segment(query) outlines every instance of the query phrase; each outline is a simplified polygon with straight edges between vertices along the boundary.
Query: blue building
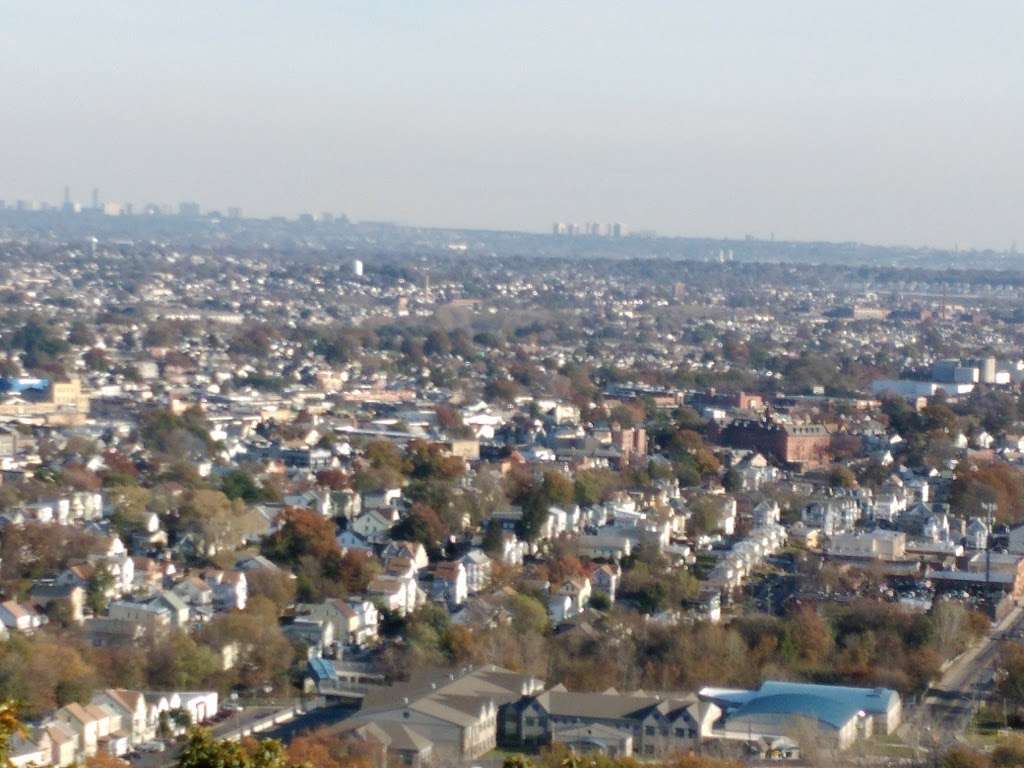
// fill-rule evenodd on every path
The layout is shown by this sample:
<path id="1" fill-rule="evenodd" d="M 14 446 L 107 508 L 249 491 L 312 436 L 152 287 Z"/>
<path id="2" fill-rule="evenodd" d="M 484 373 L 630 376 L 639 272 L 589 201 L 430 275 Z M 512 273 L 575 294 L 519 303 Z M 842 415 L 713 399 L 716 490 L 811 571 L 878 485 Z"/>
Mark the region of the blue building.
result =
<path id="1" fill-rule="evenodd" d="M 823 739 L 840 749 L 846 748 L 856 740 L 877 733 L 888 735 L 899 725 L 901 714 L 901 698 L 895 690 L 881 688 L 866 688 L 772 681 L 765 681 L 758 690 L 744 690 L 705 688 L 699 694 L 701 700 L 719 708 L 721 713 L 712 726 L 712 736 L 768 744 L 790 737 L 808 723 L 812 724 Z"/>

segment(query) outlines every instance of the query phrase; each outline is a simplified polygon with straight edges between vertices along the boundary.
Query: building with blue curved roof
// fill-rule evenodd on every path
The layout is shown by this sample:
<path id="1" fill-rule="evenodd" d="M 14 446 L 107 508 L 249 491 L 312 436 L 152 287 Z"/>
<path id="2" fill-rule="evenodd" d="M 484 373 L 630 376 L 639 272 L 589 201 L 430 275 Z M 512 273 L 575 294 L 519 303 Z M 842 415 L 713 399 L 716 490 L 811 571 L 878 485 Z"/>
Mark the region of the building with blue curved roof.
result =
<path id="1" fill-rule="evenodd" d="M 744 690 L 705 688 L 699 694 L 701 700 L 719 707 L 721 714 L 712 726 L 712 735 L 716 737 L 766 743 L 807 730 L 808 723 L 825 739 L 842 750 L 858 739 L 875 733 L 889 734 L 899 725 L 901 714 L 901 699 L 896 691 L 883 688 L 864 688 L 775 681 L 765 681 L 758 690 Z"/>

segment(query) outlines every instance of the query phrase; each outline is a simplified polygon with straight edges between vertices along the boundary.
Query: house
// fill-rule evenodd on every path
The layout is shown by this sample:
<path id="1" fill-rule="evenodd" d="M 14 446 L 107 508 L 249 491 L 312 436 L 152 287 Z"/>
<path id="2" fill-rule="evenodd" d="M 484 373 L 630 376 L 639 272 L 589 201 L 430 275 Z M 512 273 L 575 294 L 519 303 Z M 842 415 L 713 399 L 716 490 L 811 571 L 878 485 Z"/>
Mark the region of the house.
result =
<path id="1" fill-rule="evenodd" d="M 585 534 L 578 537 L 577 544 L 580 556 L 595 559 L 604 559 L 616 561 L 630 556 L 632 549 L 632 542 L 630 538 L 619 533 L 602 532 L 595 534 Z"/>
<path id="2" fill-rule="evenodd" d="M 973 549 L 985 549 L 988 543 L 989 535 L 989 526 L 980 518 L 976 517 L 971 519 L 967 526 L 964 543 L 966 547 Z"/>
<path id="3" fill-rule="evenodd" d="M 366 509 L 364 504 L 364 511 L 351 522 L 350 530 L 371 543 L 383 543 L 392 527 L 400 521 L 401 517 L 400 513 L 395 507 L 383 507 Z"/>
<path id="4" fill-rule="evenodd" d="M 109 603 L 107 618 L 137 627 L 149 634 L 160 632 L 165 630 L 180 620 L 180 615 L 172 617 L 171 610 L 167 605 L 151 601 L 139 602 L 120 600 Z M 186 613 L 186 622 L 188 607 L 182 604 Z"/>
<path id="5" fill-rule="evenodd" d="M 492 560 L 481 549 L 472 549 L 459 560 L 465 568 L 469 594 L 475 594 L 481 592 L 490 585 Z"/>
<path id="6" fill-rule="evenodd" d="M 290 640 L 306 645 L 308 658 L 321 657 L 335 647 L 335 639 L 334 624 L 326 619 L 316 618 L 309 615 L 298 615 L 281 627 L 283 632 Z"/>
<path id="7" fill-rule="evenodd" d="M 237 571 L 206 570 L 203 575 L 204 581 L 213 589 L 213 604 L 215 609 L 220 611 L 243 610 L 247 604 L 248 594 L 247 580 L 244 572 Z"/>
<path id="8" fill-rule="evenodd" d="M 498 559 L 507 565 L 517 566 L 523 564 L 523 559 L 527 553 L 529 548 L 527 543 L 521 540 L 513 533 L 506 531 L 502 531 L 500 554 L 498 554 Z"/>
<path id="9" fill-rule="evenodd" d="M 700 742 L 702 732 L 708 729 L 707 715 L 703 711 L 697 696 L 683 693 L 668 693 L 656 696 L 641 692 L 621 693 L 611 690 L 601 693 L 568 692 L 562 685 L 539 694 L 519 700 L 503 720 L 503 743 L 509 745 L 535 747 L 551 743 L 559 739 L 579 740 L 584 734 L 572 733 L 571 729 L 596 728 L 604 735 L 606 744 L 616 750 L 626 749 L 621 736 L 630 736 L 629 750 L 634 754 L 648 759 L 694 749 Z M 609 731 L 618 732 L 620 739 L 608 738 Z"/>
<path id="10" fill-rule="evenodd" d="M 11 738 L 8 760 L 12 768 L 30 768 L 34 766 L 44 766 L 49 764 L 52 756 L 52 748 L 49 741 L 49 737 L 44 731 L 40 732 L 23 735 L 16 732 Z"/>
<path id="11" fill-rule="evenodd" d="M 50 746 L 50 755 L 48 763 L 59 768 L 66 768 L 76 763 L 78 751 L 78 735 L 68 724 L 55 720 L 41 727 L 45 733 Z"/>
<path id="12" fill-rule="evenodd" d="M 421 569 L 425 568 L 429 565 L 429 561 L 426 550 L 422 543 L 397 540 L 388 541 L 381 553 L 381 559 L 387 561 L 395 557 L 401 557 L 406 558 L 411 561 L 417 571 Z"/>
<path id="13" fill-rule="evenodd" d="M 325 517 L 333 517 L 335 513 L 335 508 L 330 490 L 326 488 L 320 488 L 293 495 L 286 495 L 283 499 L 285 506 L 304 508 L 313 510 Z"/>
<path id="14" fill-rule="evenodd" d="M 461 561 L 437 563 L 432 584 L 432 595 L 433 599 L 446 602 L 450 609 L 457 608 L 465 602 L 469 594 L 466 568 Z"/>
<path id="15" fill-rule="evenodd" d="M 373 545 L 364 537 L 356 533 L 350 529 L 346 529 L 336 536 L 336 540 L 343 553 L 352 550 L 357 550 L 372 553 L 374 549 Z"/>
<path id="16" fill-rule="evenodd" d="M 62 723 L 75 733 L 78 739 L 77 750 L 79 754 L 87 757 L 97 755 L 103 717 L 99 716 L 97 712 L 76 702 L 72 702 L 57 710 L 54 714 L 54 720 Z M 109 732 L 109 723 L 105 726 Z"/>
<path id="17" fill-rule="evenodd" d="M 367 587 L 367 596 L 373 598 L 379 598 L 387 609 L 398 613 L 403 616 L 412 612 L 423 601 L 422 592 L 419 588 L 414 578 L 405 578 L 382 574 L 375 577 Z"/>
<path id="18" fill-rule="evenodd" d="M 567 579 L 562 584 L 557 591 L 557 595 L 569 597 L 572 602 L 570 609 L 570 616 L 580 613 L 585 607 L 589 601 L 592 591 L 592 587 L 590 579 L 585 576 L 574 576 Z"/>
<path id="19" fill-rule="evenodd" d="M 103 704 L 119 714 L 121 718 L 122 728 L 127 734 L 132 745 L 136 745 L 153 738 L 155 734 L 149 729 L 148 716 L 148 710 L 144 695 L 140 692 L 123 689 L 107 689 L 94 693 L 91 702 L 95 704 Z"/>
<path id="20" fill-rule="evenodd" d="M 188 625 L 190 614 L 190 609 L 188 604 L 180 597 L 172 591 L 161 591 L 146 601 L 158 608 L 166 609 L 172 627 L 183 628 Z"/>
<path id="21" fill-rule="evenodd" d="M 51 606 L 55 606 L 64 613 L 69 621 L 79 624 L 84 620 L 84 609 L 86 593 L 82 587 L 75 585 L 60 585 L 53 581 L 47 581 L 34 583 L 29 593 L 29 603 L 32 608 L 46 613 L 51 616 Z"/>
<path id="22" fill-rule="evenodd" d="M 362 499 L 361 506 L 363 511 L 374 510 L 391 506 L 401 499 L 402 492 L 400 488 L 389 488 L 376 492 L 370 492 L 362 494 Z"/>
<path id="23" fill-rule="evenodd" d="M 457 673 L 423 672 L 407 683 L 367 691 L 361 709 L 346 724 L 345 728 L 356 728 L 371 723 L 382 728 L 400 724 L 431 744 L 432 759 L 437 763 L 476 760 L 497 746 L 499 711 L 539 690 L 542 684 L 534 678 L 492 666 L 478 668 L 468 668 Z"/>
<path id="24" fill-rule="evenodd" d="M 297 613 L 330 622 L 333 627 L 335 643 L 357 647 L 364 647 L 375 643 L 378 638 L 379 615 L 376 607 L 371 601 L 351 598 L 347 601 L 336 599 L 328 599 L 318 604 L 299 604 L 296 608 Z"/>
<path id="25" fill-rule="evenodd" d="M 216 716 L 219 712 L 219 697 L 217 691 L 184 691 L 177 693 L 178 699 L 178 708 L 188 713 L 190 721 L 197 724 L 205 723 Z"/>
<path id="26" fill-rule="evenodd" d="M 590 575 L 590 581 L 592 585 L 593 592 L 598 592 L 607 596 L 611 602 L 614 602 L 620 578 L 621 570 L 617 564 L 602 564 L 593 569 Z"/>
<path id="27" fill-rule="evenodd" d="M 213 589 L 203 580 L 197 576 L 192 575 L 184 578 L 174 586 L 172 592 L 194 608 L 212 606 L 213 600 Z"/>
<path id="28" fill-rule="evenodd" d="M 261 570 L 280 571 L 280 567 L 264 556 L 262 555 L 253 555 L 255 556 L 245 557 L 237 561 L 235 566 L 235 570 L 245 573 Z"/>
<path id="29" fill-rule="evenodd" d="M 837 534 L 831 537 L 826 550 L 827 554 L 831 557 L 870 560 L 895 561 L 904 559 L 906 551 L 906 534 L 902 532 L 878 529 L 870 532 L 851 532 Z"/>
<path id="30" fill-rule="evenodd" d="M 762 527 L 774 524 L 779 524 L 781 520 L 781 510 L 777 501 L 770 499 L 766 499 L 757 504 L 753 510 L 753 527 Z"/>
<path id="31" fill-rule="evenodd" d="M 380 723 L 368 722 L 342 723 L 338 731 L 347 738 L 366 744 L 375 756 L 374 765 L 399 765 L 417 768 L 433 765 L 433 743 L 415 730 L 400 723 L 385 721 Z"/>
<path id="32" fill-rule="evenodd" d="M 0 603 L 0 620 L 8 630 L 25 633 L 29 633 L 45 623 L 45 617 L 37 613 L 33 608 L 20 604 L 12 599 Z"/>
<path id="33" fill-rule="evenodd" d="M 573 600 L 570 596 L 562 594 L 556 594 L 548 598 L 547 608 L 553 624 L 557 625 L 565 621 L 574 615 L 574 605 Z"/>

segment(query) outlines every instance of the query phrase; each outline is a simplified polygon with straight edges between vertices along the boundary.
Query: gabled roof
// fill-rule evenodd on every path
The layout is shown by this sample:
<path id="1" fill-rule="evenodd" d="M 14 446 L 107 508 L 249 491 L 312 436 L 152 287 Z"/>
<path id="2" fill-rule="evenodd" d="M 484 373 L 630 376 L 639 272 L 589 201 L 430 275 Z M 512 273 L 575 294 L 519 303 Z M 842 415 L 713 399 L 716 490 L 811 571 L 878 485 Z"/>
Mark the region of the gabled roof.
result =
<path id="1" fill-rule="evenodd" d="M 630 694 L 570 692 L 562 690 L 551 689 L 538 696 L 536 700 L 549 715 L 577 717 L 591 719 L 641 719 L 655 709 L 664 716 L 696 704 L 696 698 L 691 696 L 660 697 L 639 692 Z"/>

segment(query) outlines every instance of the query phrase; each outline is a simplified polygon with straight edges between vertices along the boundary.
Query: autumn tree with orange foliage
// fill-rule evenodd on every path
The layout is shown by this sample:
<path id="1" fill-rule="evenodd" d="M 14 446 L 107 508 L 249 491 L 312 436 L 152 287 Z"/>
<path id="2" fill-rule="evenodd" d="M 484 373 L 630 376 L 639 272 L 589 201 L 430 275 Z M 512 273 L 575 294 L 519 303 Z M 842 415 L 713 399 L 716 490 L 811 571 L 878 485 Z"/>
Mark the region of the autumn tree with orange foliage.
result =
<path id="1" fill-rule="evenodd" d="M 996 503 L 996 517 L 1001 522 L 1012 524 L 1024 520 L 1024 473 L 1008 464 L 1002 463 L 985 463 L 981 464 L 963 464 L 958 467 L 952 487 L 951 504 L 953 509 L 967 516 L 985 516 L 984 503 Z"/>
<path id="2" fill-rule="evenodd" d="M 311 768 L 371 768 L 375 764 L 371 746 L 360 741 L 348 738 L 341 734 L 326 728 L 322 728 L 304 733 L 292 740 L 286 749 L 287 761 L 293 765 Z"/>
<path id="3" fill-rule="evenodd" d="M 280 519 L 281 525 L 275 533 L 267 539 L 264 545 L 264 553 L 273 560 L 292 564 L 296 563 L 304 556 L 311 556 L 318 559 L 326 558 L 333 555 L 340 556 L 340 548 L 336 540 L 336 532 L 334 522 L 313 510 L 288 506 L 281 514 Z"/>

